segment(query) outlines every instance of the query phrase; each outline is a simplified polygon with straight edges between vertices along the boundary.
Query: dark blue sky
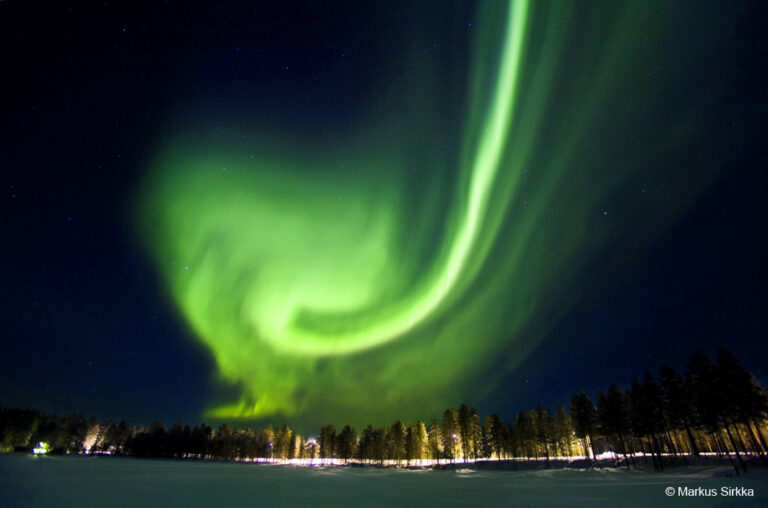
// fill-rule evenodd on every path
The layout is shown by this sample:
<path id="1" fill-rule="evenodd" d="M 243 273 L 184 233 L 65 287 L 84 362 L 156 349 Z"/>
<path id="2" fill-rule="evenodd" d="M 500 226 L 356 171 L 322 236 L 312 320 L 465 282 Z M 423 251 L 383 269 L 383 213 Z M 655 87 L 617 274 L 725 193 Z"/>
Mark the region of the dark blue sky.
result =
<path id="1" fill-rule="evenodd" d="M 111 2 L 86 6 L 32 2 L 0 3 L 0 41 L 4 79 L 0 81 L 0 145 L 2 232 L 0 287 L 0 405 L 30 407 L 58 413 L 79 412 L 143 423 L 153 420 L 196 422 L 214 393 L 212 361 L 177 316 L 144 252 L 137 244 L 130 218 L 135 188 L 156 146 L 186 127 L 190 113 L 179 105 L 199 101 L 201 108 L 238 114 L 252 107 L 232 83 L 247 82 L 251 76 L 275 75 L 258 93 L 314 111 L 318 122 L 343 118 L 371 93 L 364 80 L 351 85 L 347 76 L 372 71 L 385 50 L 417 37 L 428 43 L 438 37 L 438 27 L 408 21 L 424 17 L 428 7 L 352 2 L 334 5 L 232 2 L 205 7 L 164 2 Z M 567 403 L 573 391 L 606 389 L 610 383 L 624 384 L 665 362 L 681 368 L 696 348 L 711 355 L 723 344 L 764 382 L 768 357 L 768 226 L 768 175 L 764 129 L 767 72 L 766 9 L 757 2 L 737 2 L 734 26 L 716 48 L 711 75 L 689 79 L 721 79 L 724 92 L 717 117 L 731 123 L 715 130 L 725 166 L 698 201 L 661 234 L 644 246 L 612 245 L 592 264 L 593 277 L 580 288 L 578 302 L 533 351 L 527 361 L 486 400 L 466 402 L 509 417 L 513 412 L 541 403 L 547 406 Z M 472 5 L 437 10 L 440 19 L 472 22 Z M 458 38 L 455 47 L 443 49 L 461 63 L 466 57 L 466 40 Z M 691 8 L 695 16 L 706 16 L 706 8 L 697 2 Z M 279 118 L 282 110 L 277 106 L 263 113 Z"/>

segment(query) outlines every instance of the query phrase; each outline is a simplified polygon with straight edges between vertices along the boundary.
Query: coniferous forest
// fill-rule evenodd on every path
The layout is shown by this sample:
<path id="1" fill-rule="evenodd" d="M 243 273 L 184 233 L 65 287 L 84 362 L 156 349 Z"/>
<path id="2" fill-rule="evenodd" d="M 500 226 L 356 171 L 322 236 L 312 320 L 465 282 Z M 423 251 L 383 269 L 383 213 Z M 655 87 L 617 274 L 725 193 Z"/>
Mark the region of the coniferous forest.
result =
<path id="1" fill-rule="evenodd" d="M 688 463 L 693 457 L 715 457 L 730 461 L 737 472 L 746 472 L 750 463 L 764 462 L 768 448 L 768 399 L 764 387 L 727 351 L 721 348 L 713 361 L 700 352 L 694 353 L 683 373 L 663 364 L 655 376 L 649 371 L 626 387 L 612 385 L 592 398 L 583 391 L 573 395 L 568 406 L 561 405 L 553 412 L 541 406 L 521 412 L 507 421 L 495 414 L 482 418 L 475 409 L 462 404 L 458 409 L 447 408 L 438 421 L 405 423 L 398 419 L 390 426 L 369 425 L 359 431 L 348 425 L 338 429 L 333 425 L 324 425 L 314 437 L 304 437 L 292 431 L 287 425 L 257 429 L 233 428 L 224 424 L 215 429 L 205 423 L 192 427 L 178 423 L 169 428 L 157 422 L 145 427 L 131 427 L 124 422 L 102 421 L 80 415 L 54 416 L 27 409 L 0 408 L 0 446 L 3 451 L 32 451 L 63 454 L 104 454 L 141 457 L 325 464 L 359 464 L 416 466 L 474 462 L 482 460 L 537 461 L 546 468 L 554 461 L 578 461 L 585 465 L 602 464 L 631 468 L 641 461 L 660 471 L 667 465 Z"/>

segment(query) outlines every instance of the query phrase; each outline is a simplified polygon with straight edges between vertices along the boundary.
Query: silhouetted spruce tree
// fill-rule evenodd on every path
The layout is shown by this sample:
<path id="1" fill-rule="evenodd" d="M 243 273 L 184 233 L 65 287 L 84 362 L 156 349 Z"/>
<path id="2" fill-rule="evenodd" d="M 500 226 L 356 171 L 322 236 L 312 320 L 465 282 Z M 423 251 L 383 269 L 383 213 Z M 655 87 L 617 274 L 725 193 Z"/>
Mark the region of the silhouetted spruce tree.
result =
<path id="1" fill-rule="evenodd" d="M 764 392 L 755 378 L 747 370 L 742 367 L 737 359 L 729 352 L 721 347 L 717 353 L 716 363 L 722 388 L 727 395 L 729 406 L 728 411 L 729 423 L 737 423 L 743 425 L 753 444 L 753 448 L 763 454 L 768 450 L 766 446 L 765 438 L 762 434 L 758 422 L 764 418 L 768 409 Z"/>
<path id="2" fill-rule="evenodd" d="M 368 424 L 364 429 L 360 437 L 357 456 L 359 460 L 369 462 L 373 461 L 373 450 L 372 446 L 374 429 L 372 425 Z"/>
<path id="3" fill-rule="evenodd" d="M 245 429 L 238 429 L 237 436 L 237 442 L 238 458 L 241 460 L 252 459 L 256 457 L 256 435 L 250 427 Z"/>
<path id="4" fill-rule="evenodd" d="M 631 426 L 633 433 L 640 442 L 644 453 L 650 451 L 655 469 L 659 470 L 663 469 L 661 450 L 657 435 L 663 431 L 663 426 L 661 408 L 661 391 L 648 372 L 642 383 L 633 377 L 630 391 L 631 411 Z"/>
<path id="5" fill-rule="evenodd" d="M 446 457 L 452 461 L 455 461 L 460 449 L 459 437 L 460 432 L 459 427 L 459 417 L 458 413 L 455 409 L 449 408 L 444 411 L 442 421 L 441 428 L 443 443 L 443 448 L 445 451 Z"/>
<path id="6" fill-rule="evenodd" d="M 166 457 L 167 450 L 166 443 L 166 437 L 167 431 L 165 426 L 159 422 L 153 422 L 148 429 L 137 431 L 132 437 L 128 439 L 126 446 L 130 455 L 141 457 Z"/>
<path id="7" fill-rule="evenodd" d="M 183 430 L 183 434 L 182 438 L 183 446 L 182 452 L 184 456 L 189 457 L 193 446 L 192 441 L 192 428 L 188 425 L 185 424 Z"/>
<path id="8" fill-rule="evenodd" d="M 466 453 L 471 454 L 472 459 L 477 460 L 482 454 L 483 443 L 484 439 L 483 434 L 483 429 L 480 421 L 480 417 L 474 407 L 471 406 L 469 416 L 470 425 L 469 430 L 469 436 L 471 443 L 471 447 Z"/>
<path id="9" fill-rule="evenodd" d="M 35 432 L 31 434 L 28 440 L 29 444 L 33 445 L 39 442 L 44 442 L 48 443 L 51 449 L 51 453 L 57 454 L 66 453 L 66 448 L 67 442 L 65 430 L 60 419 L 49 415 L 43 415 L 40 419 Z"/>
<path id="10" fill-rule="evenodd" d="M 83 415 L 71 415 L 66 418 L 64 424 L 66 437 L 65 448 L 67 453 L 82 453 L 84 450 L 84 442 L 86 438 L 88 430 L 88 423 Z"/>
<path id="11" fill-rule="evenodd" d="M 304 447 L 305 443 L 301 435 L 294 433 L 292 442 L 291 447 L 290 454 L 292 458 L 300 459 L 304 459 Z"/>
<path id="12" fill-rule="evenodd" d="M 235 427 L 231 430 L 231 434 L 229 440 L 231 444 L 230 458 L 227 460 L 238 460 L 244 458 L 245 454 L 244 448 L 246 439 L 245 435 L 246 435 L 245 429 Z"/>
<path id="13" fill-rule="evenodd" d="M 525 456 L 523 441 L 516 417 L 514 422 L 509 423 L 506 427 L 504 449 L 507 450 L 507 454 L 512 457 L 513 460 L 517 458 Z"/>
<path id="14" fill-rule="evenodd" d="M 492 458 L 495 454 L 494 444 L 493 439 L 493 423 L 491 415 L 486 415 L 485 420 L 483 426 L 483 457 L 488 458 Z"/>
<path id="15" fill-rule="evenodd" d="M 691 388 L 694 404 L 702 424 L 707 431 L 714 434 L 720 430 L 722 415 L 725 411 L 725 401 L 722 392 L 717 385 L 717 373 L 714 364 L 702 353 L 697 351 L 691 356 L 686 373 L 688 383 Z"/>
<path id="16" fill-rule="evenodd" d="M 553 426 L 553 421 L 549 412 L 540 405 L 534 409 L 534 417 L 535 437 L 537 442 L 544 452 L 546 463 L 546 467 L 550 468 L 550 447 L 552 442 Z"/>
<path id="17" fill-rule="evenodd" d="M 412 460 L 417 460 L 421 463 L 422 459 L 427 458 L 428 442 L 428 435 L 424 423 L 419 420 L 415 425 L 409 425 L 406 434 L 406 457 L 409 463 Z"/>
<path id="18" fill-rule="evenodd" d="M 411 460 L 417 460 L 419 455 L 416 433 L 416 428 L 414 424 L 410 424 L 406 426 L 405 445 L 405 456 L 407 464 L 410 465 Z"/>
<path id="19" fill-rule="evenodd" d="M 664 392 L 650 371 L 646 371 L 643 378 L 642 384 L 643 396 L 649 403 L 651 413 L 650 416 L 651 424 L 649 429 L 655 439 L 656 445 L 659 452 L 659 460 L 662 467 L 661 454 L 665 448 L 670 451 L 675 457 L 680 451 L 680 445 L 670 427 L 669 418 L 665 412 L 664 397 Z"/>
<path id="20" fill-rule="evenodd" d="M 504 445 L 505 437 L 504 426 L 500 418 L 497 414 L 489 416 L 486 420 L 486 435 L 491 448 L 492 453 L 494 454 L 500 459 L 504 457 Z"/>
<path id="21" fill-rule="evenodd" d="M 162 422 L 153 422 L 150 426 L 147 432 L 149 437 L 150 457 L 167 457 L 166 441 L 167 437 L 167 428 Z"/>
<path id="22" fill-rule="evenodd" d="M 349 459 L 353 457 L 357 441 L 357 435 L 356 430 L 347 424 L 342 430 L 338 437 L 338 456 L 347 463 Z"/>
<path id="23" fill-rule="evenodd" d="M 682 375 L 678 373 L 670 365 L 664 364 L 660 367 L 659 384 L 662 395 L 662 405 L 672 427 L 685 430 L 691 452 L 697 457 L 700 452 L 691 428 L 695 426 L 696 416 L 691 391 Z"/>
<path id="24" fill-rule="evenodd" d="M 293 438 L 293 432 L 285 423 L 280 429 L 275 432 L 275 452 L 276 458 L 283 460 L 288 459 L 289 451 Z"/>
<path id="25" fill-rule="evenodd" d="M 291 460 L 296 457 L 295 438 L 295 433 L 285 424 L 282 430 L 283 432 L 281 447 L 282 446 L 281 452 L 283 460 Z"/>
<path id="26" fill-rule="evenodd" d="M 432 419 L 428 429 L 428 440 L 431 459 L 439 461 L 443 456 L 443 440 L 441 427 L 436 419 Z"/>
<path id="27" fill-rule="evenodd" d="M 384 428 L 375 428 L 373 434 L 372 447 L 373 459 L 381 464 L 382 464 L 387 457 L 387 438 L 388 430 Z"/>
<path id="28" fill-rule="evenodd" d="M 192 435 L 191 439 L 192 443 L 192 453 L 196 456 L 202 459 L 208 458 L 210 455 L 211 443 L 213 435 L 213 429 L 204 423 L 202 425 L 196 426 L 192 429 Z"/>
<path id="29" fill-rule="evenodd" d="M 725 430 L 727 436 L 737 456 L 738 462 L 743 471 L 746 467 L 728 425 L 724 424 L 728 410 L 727 398 L 719 379 L 719 372 L 715 365 L 702 353 L 698 351 L 691 356 L 686 372 L 686 378 L 692 389 L 695 406 L 701 423 L 712 439 L 719 452 L 731 457 L 728 447 L 722 440 L 719 434 L 721 430 Z M 739 467 L 734 464 L 735 471 L 739 473 Z"/>
<path id="30" fill-rule="evenodd" d="M 68 418 L 64 418 L 52 415 L 44 415 L 41 419 L 36 432 L 31 436 L 30 445 L 36 445 L 39 441 L 47 442 L 50 446 L 53 454 L 62 454 L 70 451 L 71 441 L 68 431 Z"/>
<path id="31" fill-rule="evenodd" d="M 406 430 L 405 426 L 399 418 L 389 429 L 389 441 L 388 445 L 390 459 L 395 460 L 398 464 L 406 458 L 406 448 L 405 446 Z"/>
<path id="32" fill-rule="evenodd" d="M 219 459 L 224 460 L 233 460 L 236 453 L 233 433 L 230 427 L 226 424 L 222 424 L 219 428 L 215 435 L 216 443 L 216 454 Z"/>
<path id="33" fill-rule="evenodd" d="M 571 418 L 563 405 L 558 405 L 555 421 L 555 428 L 554 433 L 556 437 L 556 451 L 557 455 L 570 457 L 572 454 L 571 445 L 572 437 L 574 432 Z"/>
<path id="34" fill-rule="evenodd" d="M 107 440 L 107 444 L 106 448 L 102 446 L 103 449 L 115 455 L 121 455 L 125 454 L 126 444 L 131 436 L 131 430 L 125 421 L 121 421 L 116 425 L 110 425 L 107 431 L 105 431 L 105 440 Z"/>
<path id="35" fill-rule="evenodd" d="M 573 424 L 576 437 L 581 440 L 584 450 L 585 457 L 589 460 L 589 450 L 592 449 L 592 457 L 595 458 L 594 446 L 592 441 L 596 435 L 597 427 L 597 412 L 595 407 L 586 393 L 583 391 L 571 397 L 570 414 Z"/>
<path id="36" fill-rule="evenodd" d="M 168 455 L 173 458 L 182 458 L 186 448 L 186 444 L 184 438 L 184 426 L 179 422 L 178 422 L 172 426 L 168 433 L 167 439 Z"/>
<path id="37" fill-rule="evenodd" d="M 628 468 L 629 462 L 627 455 L 627 446 L 626 439 L 630 431 L 630 421 L 629 417 L 630 409 L 630 403 L 628 394 L 624 389 L 612 384 L 607 394 L 600 392 L 598 394 L 598 404 L 597 408 L 598 420 L 602 434 L 613 444 L 613 449 L 619 453 L 623 454 Z"/>
<path id="38" fill-rule="evenodd" d="M 525 411 L 518 414 L 515 420 L 514 425 L 516 429 L 520 447 L 520 453 L 523 457 L 534 458 L 540 457 L 536 444 L 536 438 L 535 425 L 533 415 L 533 411 Z"/>
<path id="39" fill-rule="evenodd" d="M 471 418 L 470 409 L 464 404 L 461 405 L 458 411 L 459 433 L 459 446 L 456 454 L 460 456 L 464 459 L 467 459 L 471 455 L 472 443 Z"/>
<path id="40" fill-rule="evenodd" d="M 631 386 L 629 391 L 630 401 L 630 426 L 632 433 L 639 442 L 646 462 L 649 453 L 652 458 L 654 469 L 659 470 L 655 450 L 650 442 L 647 438 L 648 434 L 648 425 L 646 411 L 646 402 L 643 398 L 641 384 L 637 378 L 633 377 L 631 381 Z"/>
<path id="41" fill-rule="evenodd" d="M 0 443 L 5 451 L 10 451 L 16 448 L 26 448 L 37 444 L 29 441 L 36 432 L 41 420 L 41 414 L 33 410 L 6 408 L 0 408 Z"/>
<path id="42" fill-rule="evenodd" d="M 416 429 L 419 455 L 418 457 L 419 461 L 430 458 L 428 442 L 429 436 L 425 424 L 421 420 L 417 420 Z"/>
<path id="43" fill-rule="evenodd" d="M 320 431 L 319 452 L 321 459 L 328 459 L 335 458 L 336 442 L 336 430 L 335 426 L 329 424 L 322 427 Z"/>
<path id="44" fill-rule="evenodd" d="M 272 450 L 275 437 L 274 431 L 271 425 L 267 425 L 265 428 L 259 429 L 256 433 L 256 441 L 257 457 L 263 458 L 272 459 Z"/>

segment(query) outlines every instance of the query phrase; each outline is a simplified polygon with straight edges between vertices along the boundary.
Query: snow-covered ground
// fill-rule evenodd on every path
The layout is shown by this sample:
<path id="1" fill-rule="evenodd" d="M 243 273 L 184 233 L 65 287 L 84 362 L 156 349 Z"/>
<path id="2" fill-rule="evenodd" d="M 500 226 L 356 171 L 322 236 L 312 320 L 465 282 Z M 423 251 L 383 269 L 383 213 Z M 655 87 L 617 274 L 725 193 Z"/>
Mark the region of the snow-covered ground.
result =
<path id="1" fill-rule="evenodd" d="M 662 473 L 608 469 L 593 470 L 565 469 L 515 471 L 433 470 L 410 470 L 382 468 L 297 467 L 275 465 L 75 456 L 34 456 L 3 453 L 0 457 L 0 506 L 205 506 L 351 506 L 537 506 L 548 505 L 577 506 L 643 506 L 652 505 L 687 506 L 731 505 L 736 506 L 768 506 L 768 469 L 754 469 L 738 477 L 727 466 L 697 466 L 669 469 Z M 680 497 L 687 488 L 699 496 Z M 671 486 L 675 494 L 669 497 L 664 491 Z"/>

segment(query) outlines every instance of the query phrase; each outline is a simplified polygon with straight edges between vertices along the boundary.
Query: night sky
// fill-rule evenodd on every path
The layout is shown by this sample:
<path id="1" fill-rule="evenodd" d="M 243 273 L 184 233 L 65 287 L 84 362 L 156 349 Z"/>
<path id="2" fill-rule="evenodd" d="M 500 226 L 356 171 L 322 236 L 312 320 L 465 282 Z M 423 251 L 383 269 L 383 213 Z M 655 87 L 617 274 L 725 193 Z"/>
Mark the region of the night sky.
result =
<path id="1" fill-rule="evenodd" d="M 0 3 L 2 222 L 0 297 L 0 405 L 128 420 L 132 424 L 213 421 L 287 423 L 305 433 L 326 422 L 361 424 L 432 418 L 463 402 L 505 417 L 538 404 L 553 408 L 582 388 L 592 395 L 667 362 L 680 369 L 697 348 L 712 356 L 724 344 L 762 381 L 766 380 L 768 305 L 768 163 L 764 120 L 768 115 L 768 10 L 762 2 L 601 3 L 441 2 L 61 2 L 7 1 Z"/>

